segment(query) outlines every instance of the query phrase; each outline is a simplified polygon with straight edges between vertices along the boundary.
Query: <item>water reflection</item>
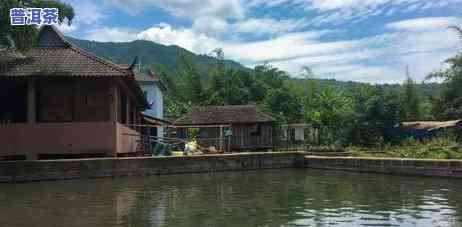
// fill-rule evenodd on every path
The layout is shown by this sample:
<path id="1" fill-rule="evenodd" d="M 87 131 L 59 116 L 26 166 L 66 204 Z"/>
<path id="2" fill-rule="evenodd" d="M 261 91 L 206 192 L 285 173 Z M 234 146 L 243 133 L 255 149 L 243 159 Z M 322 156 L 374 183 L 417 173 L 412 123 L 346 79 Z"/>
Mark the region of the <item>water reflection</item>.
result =
<path id="1" fill-rule="evenodd" d="M 245 172 L 177 175 L 143 178 L 106 179 L 16 184 L 0 184 L 0 226 L 243 226 L 462 226 L 462 183 L 456 180 L 406 177 L 309 170 L 268 170 Z"/>

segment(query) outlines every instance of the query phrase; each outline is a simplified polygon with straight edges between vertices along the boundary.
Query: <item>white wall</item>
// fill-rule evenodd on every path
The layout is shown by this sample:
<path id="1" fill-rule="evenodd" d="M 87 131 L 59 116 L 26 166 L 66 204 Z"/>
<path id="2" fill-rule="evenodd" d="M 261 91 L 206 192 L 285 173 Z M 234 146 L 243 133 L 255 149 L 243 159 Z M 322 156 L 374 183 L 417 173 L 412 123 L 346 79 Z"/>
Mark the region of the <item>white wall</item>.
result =
<path id="1" fill-rule="evenodd" d="M 145 114 L 154 117 L 158 118 L 162 118 L 164 117 L 163 94 L 161 90 L 158 85 L 154 83 L 150 83 L 148 84 L 141 84 L 141 87 L 144 92 L 147 92 L 147 97 L 149 104 L 153 103 L 153 104 L 150 109 L 147 110 L 143 112 Z M 159 137 L 164 135 L 164 131 L 163 127 L 158 127 L 158 133 Z"/>

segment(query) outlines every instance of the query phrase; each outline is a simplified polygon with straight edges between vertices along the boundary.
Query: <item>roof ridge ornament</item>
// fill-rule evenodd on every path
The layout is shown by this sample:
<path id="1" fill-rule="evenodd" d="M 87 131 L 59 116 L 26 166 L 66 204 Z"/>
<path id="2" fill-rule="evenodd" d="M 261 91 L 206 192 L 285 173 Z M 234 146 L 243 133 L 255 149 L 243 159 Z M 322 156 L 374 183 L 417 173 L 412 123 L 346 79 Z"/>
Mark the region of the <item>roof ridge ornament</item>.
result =
<path id="1" fill-rule="evenodd" d="M 136 66 L 139 61 L 138 55 L 137 57 L 136 55 L 134 59 L 128 68 L 128 71 L 129 69 L 132 73 L 135 66 Z"/>

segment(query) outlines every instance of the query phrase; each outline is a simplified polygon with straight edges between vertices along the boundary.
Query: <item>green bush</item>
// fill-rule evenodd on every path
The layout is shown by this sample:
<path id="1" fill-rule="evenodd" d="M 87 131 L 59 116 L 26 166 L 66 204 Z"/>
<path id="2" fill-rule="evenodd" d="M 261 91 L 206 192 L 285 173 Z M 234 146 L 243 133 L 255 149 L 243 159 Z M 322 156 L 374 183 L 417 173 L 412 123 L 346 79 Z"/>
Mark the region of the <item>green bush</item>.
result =
<path id="1" fill-rule="evenodd" d="M 379 148 L 348 147 L 348 149 L 354 156 L 375 157 L 386 157 L 403 158 L 426 159 L 462 159 L 462 149 L 458 148 L 457 143 L 454 137 L 443 137 L 430 140 L 423 141 L 419 141 L 412 139 L 408 139 L 404 141 L 399 145 L 395 146 L 391 146 L 387 145 L 383 147 Z"/>

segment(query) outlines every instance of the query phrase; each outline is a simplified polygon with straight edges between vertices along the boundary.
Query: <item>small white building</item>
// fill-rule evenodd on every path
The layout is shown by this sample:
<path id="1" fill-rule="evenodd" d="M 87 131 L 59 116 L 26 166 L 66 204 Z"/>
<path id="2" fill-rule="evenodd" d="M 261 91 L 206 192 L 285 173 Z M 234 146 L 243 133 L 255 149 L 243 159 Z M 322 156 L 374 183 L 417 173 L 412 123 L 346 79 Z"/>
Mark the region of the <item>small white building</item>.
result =
<path id="1" fill-rule="evenodd" d="M 306 124 L 303 124 L 300 123 L 296 124 L 289 124 L 281 125 L 282 132 L 281 135 L 281 139 L 284 141 L 300 142 L 304 142 L 305 140 L 305 132 L 310 126 Z"/>
<path id="2" fill-rule="evenodd" d="M 297 144 L 316 143 L 319 139 L 319 135 L 318 130 L 311 125 L 310 124 L 300 123 L 293 123 L 291 124 L 287 124 L 281 125 L 280 139 L 284 142 L 290 144 Z"/>
<path id="3" fill-rule="evenodd" d="M 150 133 L 151 135 L 160 137 L 164 137 L 164 133 L 165 131 L 164 127 L 167 121 L 164 118 L 164 99 L 163 101 L 164 92 L 166 92 L 166 87 L 157 75 L 151 70 L 149 70 L 148 73 L 144 73 L 140 72 L 135 73 L 135 77 L 146 97 L 150 106 L 147 110 L 142 113 L 145 115 L 145 119 L 151 123 L 158 125 L 156 131 Z"/>

